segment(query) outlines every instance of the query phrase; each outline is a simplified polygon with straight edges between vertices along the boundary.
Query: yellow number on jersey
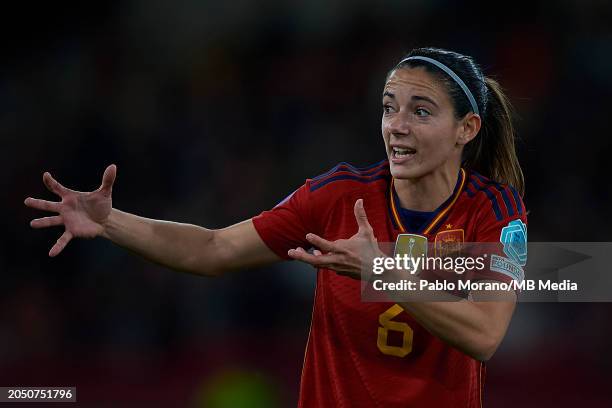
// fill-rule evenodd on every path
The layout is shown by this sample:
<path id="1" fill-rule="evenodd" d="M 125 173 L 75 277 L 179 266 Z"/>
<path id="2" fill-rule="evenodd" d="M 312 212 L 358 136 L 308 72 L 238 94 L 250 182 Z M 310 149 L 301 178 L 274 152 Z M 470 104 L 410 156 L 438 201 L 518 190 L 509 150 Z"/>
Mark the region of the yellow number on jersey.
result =
<path id="1" fill-rule="evenodd" d="M 377 347 L 384 354 L 400 357 L 404 357 L 412 351 L 413 331 L 407 323 L 394 321 L 391 320 L 405 310 L 397 304 L 395 304 L 379 315 L 379 322 L 382 327 L 378 327 Z M 388 331 L 394 331 L 401 332 L 403 336 L 402 346 L 391 346 L 387 344 L 388 338 Z"/>

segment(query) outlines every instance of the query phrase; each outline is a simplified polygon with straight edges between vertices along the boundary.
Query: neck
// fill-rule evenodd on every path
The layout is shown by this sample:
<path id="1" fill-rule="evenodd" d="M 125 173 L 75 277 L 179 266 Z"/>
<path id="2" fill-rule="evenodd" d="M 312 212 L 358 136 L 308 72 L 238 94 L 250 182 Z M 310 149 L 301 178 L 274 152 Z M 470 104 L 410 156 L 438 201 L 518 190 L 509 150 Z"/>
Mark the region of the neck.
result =
<path id="1" fill-rule="evenodd" d="M 420 211 L 434 211 L 451 196 L 456 185 L 459 170 L 459 166 L 445 166 L 421 177 L 414 179 L 394 179 L 394 186 L 402 208 Z"/>

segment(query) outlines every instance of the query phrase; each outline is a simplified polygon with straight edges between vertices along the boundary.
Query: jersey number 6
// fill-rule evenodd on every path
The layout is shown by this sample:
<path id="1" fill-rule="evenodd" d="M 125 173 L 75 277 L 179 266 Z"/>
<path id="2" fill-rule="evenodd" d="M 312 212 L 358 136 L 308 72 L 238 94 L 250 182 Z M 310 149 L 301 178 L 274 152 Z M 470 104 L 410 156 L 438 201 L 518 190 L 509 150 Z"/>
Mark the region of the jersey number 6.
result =
<path id="1" fill-rule="evenodd" d="M 381 327 L 378 327 L 377 345 L 379 350 L 384 354 L 399 357 L 404 357 L 412 351 L 413 331 L 407 323 L 395 321 L 391 320 L 405 310 L 397 304 L 395 304 L 379 315 L 379 322 Z M 402 346 L 392 346 L 388 344 L 388 335 L 389 331 L 401 332 L 403 337 L 402 340 Z"/>

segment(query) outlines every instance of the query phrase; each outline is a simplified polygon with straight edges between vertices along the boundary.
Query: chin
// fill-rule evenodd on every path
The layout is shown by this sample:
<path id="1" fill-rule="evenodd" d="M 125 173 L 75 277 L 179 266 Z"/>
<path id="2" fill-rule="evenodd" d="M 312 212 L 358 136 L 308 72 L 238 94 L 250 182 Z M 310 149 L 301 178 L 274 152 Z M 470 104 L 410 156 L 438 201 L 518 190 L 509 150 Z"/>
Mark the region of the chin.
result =
<path id="1" fill-rule="evenodd" d="M 390 162 L 390 172 L 394 179 L 416 179 L 421 177 L 427 173 L 420 166 L 416 166 L 396 165 Z"/>

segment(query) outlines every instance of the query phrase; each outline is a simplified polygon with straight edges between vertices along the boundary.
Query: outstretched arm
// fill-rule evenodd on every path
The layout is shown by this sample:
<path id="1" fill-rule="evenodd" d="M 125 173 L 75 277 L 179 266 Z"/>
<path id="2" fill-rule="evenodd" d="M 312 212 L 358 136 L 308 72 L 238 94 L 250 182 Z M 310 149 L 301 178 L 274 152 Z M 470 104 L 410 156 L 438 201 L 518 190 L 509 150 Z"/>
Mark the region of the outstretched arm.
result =
<path id="1" fill-rule="evenodd" d="M 211 276 L 219 275 L 224 272 L 262 265 L 280 260 L 263 242 L 256 231 L 250 219 L 223 229 L 213 230 L 194 225 L 146 218 L 113 209 L 106 223 L 102 236 L 123 247 L 142 256 L 151 261 L 175 270 Z"/>
<path id="2" fill-rule="evenodd" d="M 271 263 L 280 260 L 264 243 L 255 229 L 250 219 L 229 227 L 216 230 L 208 229 L 194 225 L 144 218 L 112 208 L 112 188 L 116 175 L 116 165 L 111 165 L 105 170 L 101 186 L 97 190 L 90 192 L 79 192 L 64 187 L 48 173 L 43 174 L 43 180 L 47 188 L 61 198 L 61 202 L 55 202 L 31 198 L 25 200 L 26 205 L 36 209 L 58 213 L 54 216 L 35 219 L 30 223 L 33 228 L 43 228 L 53 226 L 64 226 L 65 231 L 49 252 L 49 256 L 57 256 L 73 238 L 92 238 L 101 236 L 151 261 L 175 270 L 212 276 L 228 271 Z"/>

